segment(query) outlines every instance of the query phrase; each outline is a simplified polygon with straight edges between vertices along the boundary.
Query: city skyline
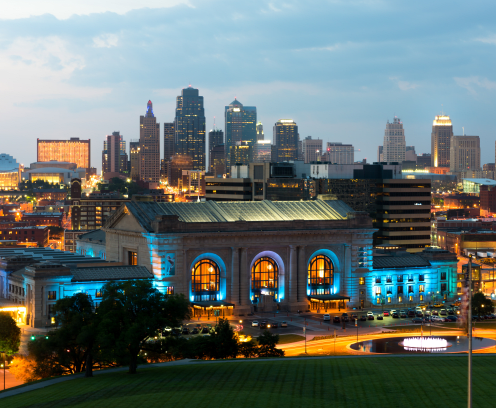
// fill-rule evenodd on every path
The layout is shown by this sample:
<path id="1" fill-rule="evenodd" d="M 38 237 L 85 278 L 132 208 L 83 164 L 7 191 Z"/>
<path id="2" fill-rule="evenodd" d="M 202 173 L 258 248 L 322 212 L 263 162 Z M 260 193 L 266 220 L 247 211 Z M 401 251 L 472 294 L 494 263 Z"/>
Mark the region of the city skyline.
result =
<path id="1" fill-rule="evenodd" d="M 35 134 L 41 139 L 65 139 L 69 135 L 92 140 L 92 156 L 98 158 L 105 135 L 118 128 L 127 140 L 138 138 L 134 117 L 142 113 L 143 102 L 152 99 L 159 122 L 173 122 L 175 99 L 180 89 L 190 83 L 201 91 L 205 99 L 206 129 L 211 129 L 214 116 L 220 118 L 225 106 L 236 97 L 246 105 L 257 106 L 257 120 L 269 126 L 282 117 L 293 118 L 299 125 L 301 136 L 321 137 L 324 143 L 335 141 L 351 142 L 360 151 L 355 158 L 374 161 L 377 147 L 382 141 L 384 121 L 396 115 L 404 120 L 408 145 L 415 145 L 417 153 L 429 152 L 432 119 L 444 110 L 452 117 L 455 134 L 475 134 L 481 137 L 482 163 L 492 162 L 493 123 L 489 119 L 494 108 L 493 95 L 496 89 L 496 80 L 492 70 L 496 28 L 490 16 L 496 5 L 484 4 L 484 16 L 469 4 L 449 9 L 447 17 L 451 23 L 441 26 L 429 22 L 435 15 L 429 2 L 420 2 L 413 5 L 383 2 L 322 4 L 315 2 L 255 2 L 245 5 L 192 0 L 185 6 L 180 0 L 148 4 L 150 8 L 133 10 L 129 5 L 63 5 L 55 0 L 26 8 L 20 3 L 9 8 L 0 21 L 4 42 L 2 50 L 3 71 L 10 80 L 4 84 L 0 123 L 5 142 L 4 151 L 25 165 L 34 160 L 34 148 L 16 152 L 16 140 L 22 140 L 27 147 Z M 291 28 L 296 25 L 307 33 L 304 38 Z M 180 31 L 179 43 L 169 41 Z M 409 15 L 399 20 L 397 15 Z"/>

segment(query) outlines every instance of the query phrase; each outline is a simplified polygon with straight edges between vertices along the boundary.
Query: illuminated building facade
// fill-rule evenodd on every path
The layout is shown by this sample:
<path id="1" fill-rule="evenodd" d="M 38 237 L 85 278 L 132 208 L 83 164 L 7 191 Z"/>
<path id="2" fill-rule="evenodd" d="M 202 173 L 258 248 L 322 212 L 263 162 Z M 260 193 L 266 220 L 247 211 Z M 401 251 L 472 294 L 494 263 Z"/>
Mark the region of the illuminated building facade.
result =
<path id="1" fill-rule="evenodd" d="M 293 119 L 281 119 L 274 125 L 273 132 L 273 140 L 275 147 L 276 162 L 293 161 L 298 159 L 298 142 L 299 140 L 298 127 Z"/>
<path id="2" fill-rule="evenodd" d="M 0 156 L 0 190 L 18 190 L 19 186 L 20 178 L 20 166 L 14 158 L 8 154 L 2 153 Z"/>
<path id="3" fill-rule="evenodd" d="M 139 177 L 141 181 L 149 184 L 151 188 L 158 186 L 160 179 L 160 125 L 154 116 L 152 103 L 150 99 L 147 104 L 147 110 L 145 116 L 140 116 L 140 142 L 139 161 L 140 165 L 139 172 Z"/>
<path id="4" fill-rule="evenodd" d="M 134 180 L 139 180 L 139 163 L 140 163 L 139 159 L 140 145 L 139 141 L 131 141 L 130 144 L 130 177 Z"/>
<path id="5" fill-rule="evenodd" d="M 431 167 L 450 167 L 451 141 L 453 134 L 453 130 L 450 116 L 442 114 L 436 116 L 433 122 L 431 137 Z"/>
<path id="6" fill-rule="evenodd" d="M 264 140 L 265 140 L 263 128 L 263 126 L 262 122 L 257 122 L 256 127 L 256 133 L 257 141 Z"/>
<path id="7" fill-rule="evenodd" d="M 91 167 L 91 157 L 90 140 L 81 140 L 76 137 L 68 140 L 43 140 L 37 139 L 37 161 L 42 162 L 54 160 L 57 161 L 75 163 L 78 168 L 84 168 L 86 169 Z"/>
<path id="8" fill-rule="evenodd" d="M 230 167 L 239 164 L 247 164 L 252 161 L 253 151 L 253 145 L 247 141 L 240 141 L 231 146 L 230 153 Z"/>
<path id="9" fill-rule="evenodd" d="M 226 172 L 225 146 L 223 143 L 214 147 L 210 152 L 210 157 L 209 161 L 210 165 L 210 172 L 216 177 L 222 177 Z"/>
<path id="10" fill-rule="evenodd" d="M 257 119 L 257 114 L 256 107 L 252 106 L 245 106 L 236 99 L 225 107 L 225 128 L 226 136 L 225 147 L 227 156 L 226 161 L 229 173 L 232 161 L 231 159 L 232 147 L 241 142 L 247 142 L 248 145 L 253 146 L 257 140 L 257 131 L 256 127 Z"/>
<path id="11" fill-rule="evenodd" d="M 164 160 L 169 161 L 170 161 L 172 157 L 174 154 L 174 137 L 175 133 L 174 126 L 174 122 L 168 123 L 165 122 L 163 125 L 164 131 Z"/>
<path id="12" fill-rule="evenodd" d="M 122 173 L 127 171 L 127 164 L 128 162 L 126 150 L 126 144 L 119 132 L 113 132 L 111 136 L 107 134 L 102 153 L 102 172 L 105 176 L 106 173 Z"/>
<path id="13" fill-rule="evenodd" d="M 253 157 L 252 161 L 255 163 L 259 163 L 270 162 L 271 160 L 272 144 L 270 140 L 257 140 L 253 148 Z"/>
<path id="14" fill-rule="evenodd" d="M 193 166 L 192 158 L 188 155 L 183 155 L 175 154 L 172 159 L 168 168 L 168 184 L 173 187 L 178 187 L 180 178 L 181 179 L 183 170 L 192 170 Z"/>
<path id="15" fill-rule="evenodd" d="M 480 140 L 479 136 L 462 136 L 452 136 L 450 144 L 450 172 L 462 172 L 466 170 L 481 170 L 481 163 Z"/>
<path id="16" fill-rule="evenodd" d="M 206 147 L 205 140 L 205 120 L 203 96 L 199 96 L 199 90 L 190 86 L 182 90 L 181 95 L 177 97 L 176 101 L 175 132 L 175 155 L 190 156 L 192 163 L 192 170 L 205 170 L 205 151 Z"/>
<path id="17" fill-rule="evenodd" d="M 384 162 L 401 162 L 405 161 L 406 149 L 405 132 L 404 134 L 403 124 L 399 118 L 395 117 L 392 123 L 387 121 L 386 127 L 384 135 L 383 152 L 383 158 Z"/>
<path id="18" fill-rule="evenodd" d="M 214 172 L 214 174 L 223 174 L 221 173 L 215 173 L 214 168 L 214 159 L 212 156 L 213 149 L 218 146 L 222 146 L 222 151 L 226 151 L 224 149 L 225 144 L 224 143 L 224 134 L 222 130 L 216 129 L 214 124 L 214 129 L 210 130 L 208 139 L 209 153 L 209 164 L 210 172 Z M 220 153 L 220 149 L 217 149 L 216 153 Z M 225 173 L 225 170 L 222 172 Z M 224 162 L 225 164 L 225 159 Z"/>

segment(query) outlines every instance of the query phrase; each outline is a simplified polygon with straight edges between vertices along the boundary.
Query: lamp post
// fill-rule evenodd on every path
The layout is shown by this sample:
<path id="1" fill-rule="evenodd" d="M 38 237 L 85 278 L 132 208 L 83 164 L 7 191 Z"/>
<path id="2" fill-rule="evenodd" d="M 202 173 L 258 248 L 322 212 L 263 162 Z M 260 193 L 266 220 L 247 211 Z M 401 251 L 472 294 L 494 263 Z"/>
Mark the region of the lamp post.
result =
<path id="1" fill-rule="evenodd" d="M 6 363 L 5 354 L 7 354 L 3 351 L 2 350 L 3 360 L 3 367 L 4 381 L 3 388 L 5 391 L 6 387 L 5 372 L 5 367 Z"/>
<path id="2" fill-rule="evenodd" d="M 472 257 L 470 254 L 469 258 L 468 269 L 468 275 L 469 280 L 468 289 L 468 339 L 469 343 L 468 358 L 468 402 L 467 404 L 468 408 L 472 408 L 472 307 L 471 303 L 472 299 Z"/>

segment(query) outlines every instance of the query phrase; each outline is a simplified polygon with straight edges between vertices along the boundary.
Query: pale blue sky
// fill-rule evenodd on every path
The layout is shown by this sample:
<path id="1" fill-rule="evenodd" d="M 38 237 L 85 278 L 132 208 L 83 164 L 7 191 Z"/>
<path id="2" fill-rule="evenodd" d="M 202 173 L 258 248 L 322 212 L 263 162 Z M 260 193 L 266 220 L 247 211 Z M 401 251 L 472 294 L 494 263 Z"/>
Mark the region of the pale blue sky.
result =
<path id="1" fill-rule="evenodd" d="M 176 95 L 190 83 L 204 96 L 208 130 L 216 116 L 217 127 L 224 128 L 223 107 L 237 97 L 243 104 L 256 106 L 267 135 L 271 138 L 273 125 L 279 118 L 293 118 L 298 124 L 301 137 L 309 135 L 328 141 L 352 142 L 360 150 L 355 157 L 375 161 L 377 146 L 382 144 L 385 122 L 397 115 L 404 121 L 407 144 L 416 146 L 417 153 L 429 152 L 432 121 L 442 108 L 452 117 L 455 133 L 481 136 L 482 162 L 494 162 L 496 73 L 495 69 L 496 33 L 496 3 L 488 1 L 328 1 L 323 0 L 238 2 L 215 0 L 86 1 L 76 5 L 60 0 L 18 0 L 2 7 L 0 23 L 0 66 L 3 78 L 0 84 L 0 116 L 1 152 L 9 153 L 26 165 L 36 160 L 36 138 L 90 138 L 92 142 L 92 165 L 100 168 L 102 143 L 105 135 L 119 129 L 127 141 L 139 138 L 139 116 L 145 114 L 147 99 L 153 100 L 155 113 L 160 123 L 173 120 Z"/>

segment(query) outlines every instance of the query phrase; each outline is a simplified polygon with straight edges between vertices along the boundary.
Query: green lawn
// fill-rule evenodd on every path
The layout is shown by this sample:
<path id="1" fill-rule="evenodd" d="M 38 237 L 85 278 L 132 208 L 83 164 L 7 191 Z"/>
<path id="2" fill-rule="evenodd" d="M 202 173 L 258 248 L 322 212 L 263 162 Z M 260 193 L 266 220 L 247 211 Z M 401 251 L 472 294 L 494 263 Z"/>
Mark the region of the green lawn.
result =
<path id="1" fill-rule="evenodd" d="M 278 344 L 286 344 L 301 341 L 305 339 L 305 337 L 300 335 L 292 334 L 281 334 L 283 335 L 279 335 L 279 340 Z"/>
<path id="2" fill-rule="evenodd" d="M 223 408 L 260 407 L 338 407 L 403 408 L 424 406 L 433 407 L 466 407 L 467 359 L 463 357 L 414 356 L 408 357 L 322 359 L 311 360 L 307 359 L 252 362 L 212 363 L 144 369 L 140 367 L 138 375 L 130 375 L 124 372 L 100 375 L 93 378 L 69 381 L 2 400 L 1 405 L 9 408 L 22 407 L 133 407 L 194 406 Z M 493 378 L 496 356 L 473 356 L 473 407 L 493 406 Z"/>

